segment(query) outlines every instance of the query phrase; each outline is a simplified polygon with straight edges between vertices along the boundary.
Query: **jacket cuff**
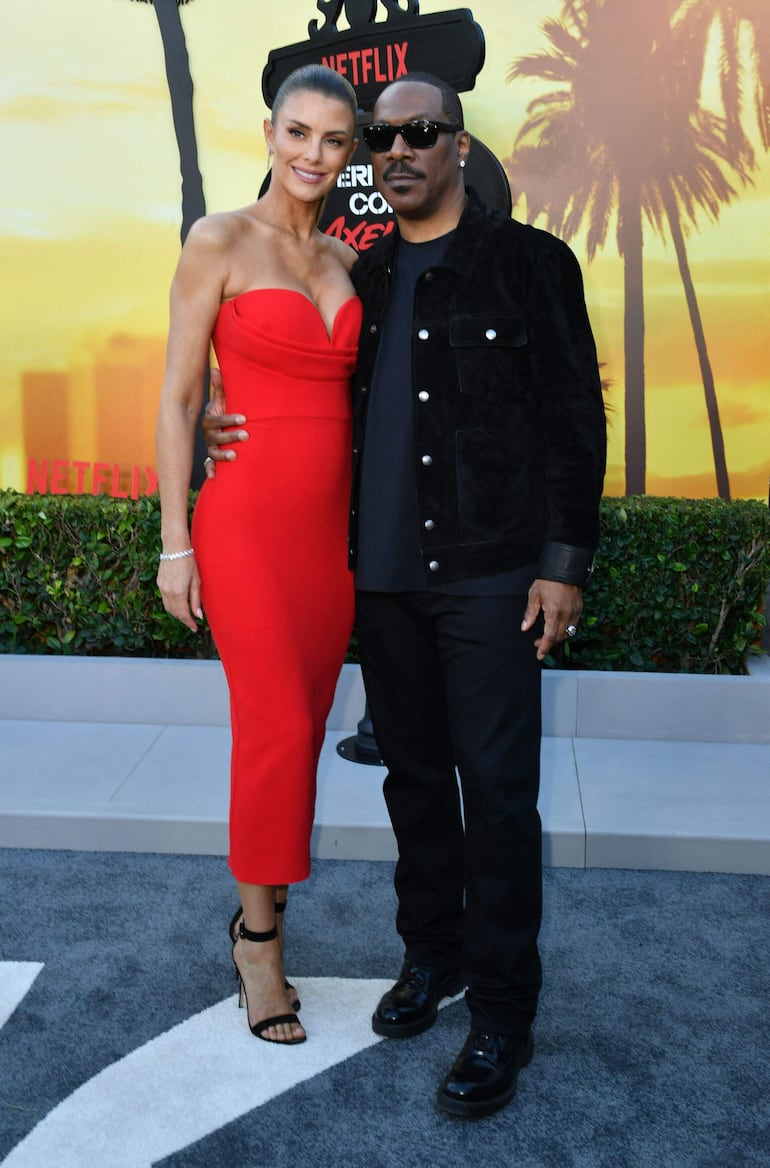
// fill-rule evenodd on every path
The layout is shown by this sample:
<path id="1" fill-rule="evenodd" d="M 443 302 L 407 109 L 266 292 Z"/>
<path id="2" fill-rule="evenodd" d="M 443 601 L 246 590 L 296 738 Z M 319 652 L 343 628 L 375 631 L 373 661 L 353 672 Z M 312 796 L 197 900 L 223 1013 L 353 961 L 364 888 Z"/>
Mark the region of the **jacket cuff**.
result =
<path id="1" fill-rule="evenodd" d="M 588 549 L 549 540 L 543 547 L 538 565 L 537 578 L 575 585 L 582 588 L 589 580 L 593 572 L 594 560 L 594 552 Z"/>

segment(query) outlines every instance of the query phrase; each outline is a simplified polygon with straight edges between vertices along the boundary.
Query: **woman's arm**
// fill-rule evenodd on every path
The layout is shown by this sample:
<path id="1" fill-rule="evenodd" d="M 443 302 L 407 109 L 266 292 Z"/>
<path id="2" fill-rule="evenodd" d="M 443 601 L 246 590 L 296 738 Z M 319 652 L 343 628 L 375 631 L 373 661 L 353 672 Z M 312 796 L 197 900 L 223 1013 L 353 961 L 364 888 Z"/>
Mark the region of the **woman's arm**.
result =
<path id="1" fill-rule="evenodd" d="M 161 507 L 161 537 L 164 554 L 189 550 L 188 502 L 195 428 L 202 404 L 204 380 L 211 335 L 220 305 L 227 275 L 227 237 L 221 218 L 198 220 L 189 233 L 172 283 L 166 365 L 156 430 L 156 447 Z M 157 578 L 165 609 L 193 630 L 197 629 L 196 616 L 201 619 L 200 582 L 194 556 L 161 562 Z"/>

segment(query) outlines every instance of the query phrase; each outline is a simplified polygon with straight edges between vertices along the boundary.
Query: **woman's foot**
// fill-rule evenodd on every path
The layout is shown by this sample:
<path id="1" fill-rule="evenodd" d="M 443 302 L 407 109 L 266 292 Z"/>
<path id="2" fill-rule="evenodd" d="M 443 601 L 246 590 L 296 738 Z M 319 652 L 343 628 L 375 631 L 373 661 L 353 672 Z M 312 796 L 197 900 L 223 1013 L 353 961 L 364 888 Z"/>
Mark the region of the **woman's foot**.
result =
<path id="1" fill-rule="evenodd" d="M 241 922 L 238 936 L 233 946 L 233 958 L 247 1005 L 249 1027 L 255 1035 L 265 1040 L 281 1044 L 294 1044 L 306 1041 L 306 1033 L 293 1011 L 285 985 L 280 946 L 276 929 L 266 933 L 251 933 Z"/>

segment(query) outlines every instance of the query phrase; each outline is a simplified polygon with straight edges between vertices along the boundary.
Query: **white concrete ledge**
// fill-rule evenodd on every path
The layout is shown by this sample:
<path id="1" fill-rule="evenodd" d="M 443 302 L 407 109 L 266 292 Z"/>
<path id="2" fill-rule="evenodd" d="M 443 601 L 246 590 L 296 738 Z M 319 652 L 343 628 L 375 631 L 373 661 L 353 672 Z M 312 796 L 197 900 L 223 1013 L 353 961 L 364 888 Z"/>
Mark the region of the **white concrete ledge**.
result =
<path id="1" fill-rule="evenodd" d="M 751 678 L 550 671 L 543 675 L 544 725 L 540 811 L 543 822 L 544 862 L 551 866 L 661 868 L 770 874 L 770 661 L 758 660 Z M 0 846 L 211 854 L 226 854 L 229 757 L 228 697 L 218 662 L 0 656 Z M 397 851 L 381 792 L 383 768 L 352 764 L 337 755 L 337 742 L 354 732 L 365 707 L 359 668 L 343 667 L 319 765 L 313 855 L 324 858 L 394 860 Z"/>
<path id="2" fill-rule="evenodd" d="M 767 658 L 759 659 L 750 677 L 546 670 L 543 675 L 544 736 L 593 738 L 770 743 L 770 671 Z M 216 661 L 185 661 L 153 659 L 0 655 L 0 719 L 122 723 L 150 725 L 228 726 L 229 719 L 228 693 L 221 665 Z M 327 725 L 330 731 L 355 727 L 363 712 L 364 696 L 359 667 L 345 664 Z"/>

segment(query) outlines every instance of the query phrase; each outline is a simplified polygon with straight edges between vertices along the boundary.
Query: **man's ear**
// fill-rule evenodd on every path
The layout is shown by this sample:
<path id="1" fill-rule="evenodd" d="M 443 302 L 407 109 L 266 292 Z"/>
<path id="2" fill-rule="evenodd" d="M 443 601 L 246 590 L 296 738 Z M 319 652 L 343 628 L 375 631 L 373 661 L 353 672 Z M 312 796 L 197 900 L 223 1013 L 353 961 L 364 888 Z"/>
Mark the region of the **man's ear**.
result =
<path id="1" fill-rule="evenodd" d="M 458 164 L 464 164 L 470 152 L 471 142 L 471 138 L 470 134 L 466 129 L 458 132 L 456 140 L 458 147 Z"/>

